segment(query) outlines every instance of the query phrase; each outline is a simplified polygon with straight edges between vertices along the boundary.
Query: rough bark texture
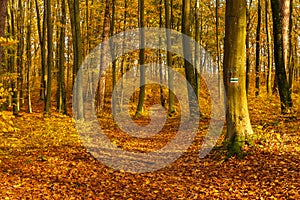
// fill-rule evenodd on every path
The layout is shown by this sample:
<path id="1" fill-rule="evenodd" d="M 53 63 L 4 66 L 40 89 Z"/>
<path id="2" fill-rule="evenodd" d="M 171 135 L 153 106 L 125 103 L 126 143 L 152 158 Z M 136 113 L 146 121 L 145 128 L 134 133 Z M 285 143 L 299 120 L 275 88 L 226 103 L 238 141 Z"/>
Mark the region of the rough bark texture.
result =
<path id="1" fill-rule="evenodd" d="M 225 22 L 226 26 L 225 31 L 225 43 L 224 66 L 224 82 L 226 90 L 227 100 L 227 115 L 226 113 L 227 131 L 226 138 L 228 142 L 229 151 L 231 155 L 240 154 L 245 143 L 249 135 L 253 133 L 249 117 L 246 92 L 245 67 L 246 55 L 245 51 L 246 27 L 246 0 L 226 0 L 226 18 Z"/>

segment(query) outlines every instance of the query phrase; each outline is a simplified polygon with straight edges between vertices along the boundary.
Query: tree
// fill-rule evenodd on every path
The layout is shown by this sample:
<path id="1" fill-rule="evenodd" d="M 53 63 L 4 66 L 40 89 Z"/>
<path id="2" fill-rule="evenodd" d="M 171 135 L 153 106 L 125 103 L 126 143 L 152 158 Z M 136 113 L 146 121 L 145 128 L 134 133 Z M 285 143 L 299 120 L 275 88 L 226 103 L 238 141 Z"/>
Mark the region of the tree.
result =
<path id="1" fill-rule="evenodd" d="M 248 110 L 245 79 L 245 64 L 246 56 L 245 52 L 246 26 L 246 0 L 226 0 L 225 37 L 224 69 L 224 73 L 223 76 L 227 99 L 226 106 L 226 118 L 227 128 L 226 139 L 228 142 L 228 148 L 230 155 L 240 155 L 242 149 L 248 138 L 253 132 L 250 121 Z"/>
<path id="2" fill-rule="evenodd" d="M 193 96 L 192 94 L 191 96 L 192 92 L 196 92 L 197 88 L 196 78 L 195 71 L 191 63 L 188 62 L 188 60 L 192 60 L 190 50 L 191 52 L 192 47 L 190 43 L 187 38 L 183 37 L 183 51 L 185 60 L 184 61 L 185 72 L 187 81 L 192 85 L 193 91 L 188 90 L 190 113 L 191 114 L 193 114 L 197 109 L 194 108 L 195 102 L 193 102 L 198 100 L 196 99 L 191 99 L 189 98 Z M 188 36 L 192 37 L 191 28 L 191 1 L 189 0 L 183 0 L 182 7 L 183 14 L 182 21 L 182 33 Z"/>
<path id="3" fill-rule="evenodd" d="M 169 51 L 167 51 L 167 58 L 168 74 L 168 78 L 169 96 L 169 109 L 168 111 L 170 116 L 172 116 L 175 111 L 174 108 L 174 92 L 173 94 L 174 88 L 174 84 L 172 67 L 172 53 Z M 165 7 L 165 22 L 166 34 L 166 38 L 167 50 L 170 50 L 171 48 L 171 43 L 170 32 L 172 20 L 172 15 L 170 18 L 170 6 L 168 0 L 166 0 L 164 1 Z"/>
<path id="4" fill-rule="evenodd" d="M 269 17 L 270 4 L 270 0 L 265 0 L 265 16 L 267 39 L 267 45 L 268 61 L 268 65 L 267 70 L 268 68 L 267 83 L 267 91 L 268 95 L 271 95 L 272 91 L 272 84 L 271 80 L 272 76 L 273 60 L 273 57 L 271 45 L 271 32 L 269 26 L 270 26 L 269 23 L 270 15 Z"/>
<path id="5" fill-rule="evenodd" d="M 66 104 L 66 99 L 65 80 L 65 73 L 64 75 L 65 67 L 64 68 L 65 60 L 65 37 L 66 13 L 66 4 L 65 0 L 62 0 L 62 4 L 61 23 L 60 33 L 59 52 L 59 58 L 58 62 L 59 74 L 57 78 L 58 80 L 58 85 L 56 97 L 57 97 L 57 107 L 58 111 L 63 113 L 65 114 L 67 113 Z"/>
<path id="6" fill-rule="evenodd" d="M 44 12 L 43 23 L 41 26 L 40 8 L 39 10 L 38 0 L 35 0 L 36 10 L 37 22 L 38 32 L 40 44 L 41 51 L 40 49 L 41 55 L 41 69 L 40 88 L 40 100 L 44 100 L 45 96 L 46 82 L 46 50 L 45 52 L 46 42 L 45 38 L 46 36 L 46 1 L 44 1 Z"/>
<path id="7" fill-rule="evenodd" d="M 47 51 L 48 49 L 47 56 L 47 74 L 48 72 L 47 81 L 47 94 L 46 94 L 44 110 L 46 115 L 50 113 L 51 103 L 51 98 L 52 80 L 52 75 L 53 49 L 53 45 L 52 41 L 53 35 L 52 18 L 51 13 L 52 15 L 51 4 L 50 0 L 46 0 L 46 5 L 47 13 L 46 11 L 47 19 Z"/>
<path id="8" fill-rule="evenodd" d="M 80 21 L 80 17 L 79 0 L 68 0 L 71 22 L 72 32 L 74 59 L 74 63 L 73 74 L 75 78 L 75 75 L 77 79 L 75 89 L 76 87 L 75 94 L 75 102 L 74 106 L 76 106 L 76 112 L 77 110 L 76 117 L 77 119 L 81 119 L 84 117 L 83 102 L 82 81 L 82 73 L 79 69 L 82 63 L 83 58 L 82 57 L 82 41 L 81 36 Z"/>
<path id="9" fill-rule="evenodd" d="M 7 0 L 1 0 L 0 3 L 0 37 L 3 37 L 4 35 L 6 21 L 7 13 Z M 0 74 L 1 72 L 2 68 L 1 64 L 2 66 L 2 57 L 3 49 L 1 45 L 0 48 Z"/>
<path id="10" fill-rule="evenodd" d="M 144 67 L 145 61 L 145 42 L 144 23 L 144 0 L 139 0 L 139 19 L 140 37 L 140 49 L 139 56 L 140 74 L 140 85 L 139 99 L 137 108 L 135 116 L 137 117 L 142 115 L 144 101 L 145 95 L 145 65 Z"/>
<path id="11" fill-rule="evenodd" d="M 280 0 L 271 0 L 271 6 L 273 15 L 273 28 L 274 50 L 275 63 L 276 71 L 276 75 L 277 79 L 280 98 L 281 104 L 281 112 L 284 114 L 289 112 L 293 105 L 291 97 L 291 92 L 288 84 L 284 59 L 284 44 L 283 40 L 282 21 L 283 20 L 282 16 Z"/>
<path id="12" fill-rule="evenodd" d="M 256 62 L 255 69 L 256 75 L 255 84 L 256 88 L 255 95 L 257 96 L 259 95 L 260 85 L 260 70 L 261 72 L 260 63 L 260 41 L 261 21 L 261 0 L 258 0 L 258 9 L 257 16 L 258 20 L 256 34 Z"/>

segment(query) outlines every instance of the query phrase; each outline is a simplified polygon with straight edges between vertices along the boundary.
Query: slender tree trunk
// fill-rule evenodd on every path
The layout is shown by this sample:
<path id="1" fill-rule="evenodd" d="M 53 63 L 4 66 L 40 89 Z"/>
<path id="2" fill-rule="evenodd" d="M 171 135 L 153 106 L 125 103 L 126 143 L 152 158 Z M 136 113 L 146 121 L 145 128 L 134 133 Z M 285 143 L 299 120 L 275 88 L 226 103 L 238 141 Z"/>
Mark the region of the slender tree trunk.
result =
<path id="1" fill-rule="evenodd" d="M 106 63 L 106 59 L 104 54 L 107 50 L 108 47 L 106 45 L 102 45 L 101 48 L 100 65 L 100 82 L 98 83 L 97 92 L 97 104 L 98 110 L 102 109 L 104 105 L 105 86 L 105 75 L 103 74 L 103 70 Z M 102 41 L 104 41 L 108 40 L 110 31 L 110 11 L 109 13 L 110 5 L 110 0 L 106 0 L 105 3 L 105 8 L 103 26 L 102 37 Z"/>
<path id="2" fill-rule="evenodd" d="M 276 69 L 276 75 L 278 82 L 278 86 L 281 104 L 281 111 L 283 114 L 289 112 L 293 105 L 291 97 L 291 92 L 288 84 L 284 60 L 284 49 L 282 32 L 282 15 L 280 5 L 280 0 L 271 0 L 271 4 L 273 16 L 273 26 L 274 48 L 275 65 Z"/>
<path id="3" fill-rule="evenodd" d="M 62 4 L 61 23 L 62 27 L 60 29 L 60 34 L 59 53 L 59 58 L 58 62 L 59 74 L 57 79 L 58 81 L 58 87 L 56 97 L 57 95 L 57 107 L 58 111 L 64 113 L 62 114 L 67 114 L 66 103 L 66 99 L 65 80 L 65 66 L 64 68 L 65 60 L 65 35 L 66 15 L 66 4 L 65 0 L 62 0 Z"/>
<path id="4" fill-rule="evenodd" d="M 45 105 L 44 110 L 46 115 L 50 113 L 51 105 L 51 96 L 52 78 L 53 52 L 53 35 L 52 18 L 51 14 L 52 14 L 51 4 L 50 0 L 46 0 L 47 10 L 46 15 L 47 13 L 47 51 L 48 49 L 47 58 L 47 74 L 48 72 L 47 79 L 47 92 L 45 100 Z"/>
<path id="5" fill-rule="evenodd" d="M 246 8 L 246 17 L 247 21 L 246 32 L 246 91 L 247 95 L 248 95 L 250 80 L 250 26 L 251 22 L 250 13 L 250 8 L 252 5 L 252 0 L 251 0 L 249 4 Z"/>
<path id="6" fill-rule="evenodd" d="M 113 89 L 115 88 L 116 84 L 117 73 L 116 69 L 117 65 L 116 66 L 117 61 L 115 53 L 115 45 L 113 40 L 111 40 L 110 43 L 111 55 L 113 60 L 112 65 L 112 83 Z M 112 12 L 111 16 L 110 33 L 111 38 L 114 34 L 115 18 L 115 0 L 112 0 Z M 114 98 L 112 98 L 112 112 L 114 117 L 116 114 L 116 109 L 115 105 L 116 103 Z"/>
<path id="7" fill-rule="evenodd" d="M 293 0 L 290 0 L 290 5 L 289 28 L 289 52 L 290 50 L 288 57 L 289 78 L 288 83 L 289 81 L 289 86 L 291 89 L 291 93 L 292 91 L 293 84 L 294 72 L 294 66 L 295 68 L 294 61 L 294 55 L 293 40 L 293 28 L 294 24 L 293 20 Z M 294 42 L 294 44 L 297 44 L 297 39 L 295 39 Z"/>
<path id="8" fill-rule="evenodd" d="M 199 105 L 194 102 L 198 100 L 196 99 L 190 99 L 193 95 L 191 94 L 197 90 L 196 81 L 195 71 L 191 63 L 190 63 L 186 60 L 192 60 L 191 56 L 192 56 L 190 52 L 192 48 L 190 42 L 185 40 L 187 39 L 183 37 L 183 51 L 185 60 L 184 61 L 185 72 L 187 81 L 192 85 L 193 91 L 188 90 L 190 112 L 191 116 L 199 108 L 194 108 L 194 105 Z M 182 7 L 183 14 L 182 21 L 182 33 L 188 36 L 192 37 L 191 28 L 191 0 L 183 0 Z"/>
<path id="9" fill-rule="evenodd" d="M 83 104 L 82 77 L 82 73 L 79 69 L 82 63 L 83 58 L 82 57 L 82 41 L 81 36 L 80 21 L 80 17 L 79 0 L 68 0 L 70 12 L 71 20 L 73 44 L 74 60 L 74 65 L 73 76 L 75 73 L 76 77 L 76 91 L 74 92 L 75 98 L 76 99 L 73 106 L 76 106 L 77 110 L 76 117 L 76 119 L 82 119 L 84 116 Z"/>
<path id="10" fill-rule="evenodd" d="M 224 66 L 224 83 L 226 91 L 227 101 L 227 112 L 226 116 L 227 130 L 226 139 L 228 142 L 228 147 L 230 155 L 239 155 L 242 151 L 243 146 L 247 140 L 249 135 L 253 133 L 250 121 L 247 102 L 245 72 L 246 51 L 245 47 L 246 33 L 246 0 L 226 0 L 225 43 Z"/>
<path id="11" fill-rule="evenodd" d="M 221 77 L 222 73 L 221 60 L 220 45 L 219 36 L 219 2 L 220 4 L 219 0 L 216 0 L 216 11 L 215 9 L 216 17 L 216 39 L 217 55 L 217 60 L 218 76 L 218 95 L 220 99 L 221 97 Z"/>
<path id="12" fill-rule="evenodd" d="M 261 0 L 258 0 L 258 14 L 257 12 L 258 21 L 256 33 L 256 61 L 255 70 L 256 74 L 255 85 L 256 86 L 255 89 L 256 89 L 255 94 L 257 96 L 259 96 L 260 91 L 260 73 L 261 69 L 260 64 L 260 40 L 261 18 Z"/>
<path id="13" fill-rule="evenodd" d="M 38 2 L 38 0 L 35 0 L 37 21 L 38 31 L 38 32 L 40 44 L 41 51 L 40 49 L 41 55 L 41 69 L 40 88 L 40 100 L 44 100 L 45 96 L 46 81 L 45 78 L 46 72 L 45 74 L 46 68 L 46 58 L 45 49 L 46 43 L 45 39 L 46 31 L 46 13 L 45 15 L 46 9 L 46 5 L 45 7 L 46 1 L 44 1 L 44 11 L 43 24 L 43 28 L 42 30 L 41 23 L 40 12 Z"/>
<path id="14" fill-rule="evenodd" d="M 139 95 L 139 99 L 137 108 L 135 116 L 137 117 L 142 115 L 143 110 L 143 106 L 145 97 L 145 65 L 144 67 L 145 61 L 145 42 L 144 23 L 144 0 L 139 0 L 139 19 L 140 37 L 140 49 L 139 56 L 140 74 L 140 86 L 141 84 Z"/>
<path id="15" fill-rule="evenodd" d="M 13 0 L 10 3 L 8 10 L 9 19 L 8 32 L 12 38 L 13 37 L 15 36 L 15 14 L 13 9 L 12 9 L 15 3 Z M 17 98 L 17 80 L 12 80 L 11 83 L 11 88 L 13 93 L 12 96 L 13 115 L 18 115 Z M 15 60 L 16 56 L 15 55 L 16 51 L 12 49 L 7 52 L 10 54 L 9 62 L 10 70 L 9 70 L 12 74 L 16 73 Z"/>
<path id="16" fill-rule="evenodd" d="M 269 16 L 270 4 L 270 0 L 265 0 L 265 17 L 267 38 L 267 42 L 268 60 L 268 65 L 267 86 L 267 92 L 269 96 L 272 94 L 272 76 L 273 60 L 272 47 L 271 34 L 269 26 L 269 21 L 270 17 Z"/>
<path id="17" fill-rule="evenodd" d="M 173 94 L 174 88 L 174 80 L 172 68 L 172 53 L 169 51 L 167 51 L 167 58 L 168 74 L 168 78 L 169 96 L 169 108 L 168 113 L 169 111 L 169 116 L 172 116 L 174 113 L 175 112 L 174 107 L 174 92 Z M 171 40 L 170 31 L 171 27 L 170 12 L 170 6 L 168 0 L 166 0 L 164 1 L 165 7 L 165 20 L 166 36 L 166 40 L 167 50 L 170 50 L 171 48 Z"/>
<path id="18" fill-rule="evenodd" d="M 3 37 L 4 35 L 6 21 L 7 13 L 7 0 L 1 0 L 0 3 L 0 37 Z M 2 63 L 3 49 L 1 45 L 0 47 L 0 75 L 3 72 Z"/>
<path id="19" fill-rule="evenodd" d="M 29 0 L 29 5 L 27 21 L 27 40 L 26 44 L 27 62 L 27 82 L 28 98 L 27 96 L 28 102 L 28 112 L 31 113 L 32 113 L 31 95 L 31 83 L 30 78 L 32 61 L 31 44 L 31 35 L 32 19 L 31 15 L 32 11 L 32 2 Z"/>

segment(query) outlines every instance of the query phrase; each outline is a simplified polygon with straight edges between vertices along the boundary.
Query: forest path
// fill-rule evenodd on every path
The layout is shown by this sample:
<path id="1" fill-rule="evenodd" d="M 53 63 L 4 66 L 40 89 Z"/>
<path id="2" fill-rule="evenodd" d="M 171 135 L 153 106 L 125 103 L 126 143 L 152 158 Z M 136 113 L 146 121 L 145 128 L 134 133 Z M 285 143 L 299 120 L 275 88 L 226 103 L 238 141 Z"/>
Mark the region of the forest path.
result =
<path id="1" fill-rule="evenodd" d="M 20 112 L 21 116 L 12 119 L 14 126 L 19 129 L 14 132 L 0 133 L 0 193 L 1 199 L 76 199 L 80 198 L 87 199 L 107 199 L 111 198 L 120 199 L 202 199 L 206 198 L 237 199 L 253 199 L 262 197 L 270 199 L 299 198 L 300 184 L 300 104 L 296 95 L 295 100 L 295 109 L 297 113 L 286 116 L 279 115 L 279 102 L 274 100 L 263 97 L 249 99 L 249 107 L 253 128 L 256 134 L 255 146 L 245 149 L 247 156 L 243 159 L 231 158 L 227 161 L 224 161 L 225 152 L 221 150 L 213 152 L 203 159 L 198 159 L 199 151 L 209 120 L 202 120 L 200 130 L 188 151 L 176 161 L 161 170 L 147 173 L 129 173 L 114 170 L 104 165 L 89 154 L 83 146 L 78 135 L 71 117 L 52 112 L 51 116 L 45 118 L 40 112 L 31 114 Z M 172 139 L 173 135 L 167 132 L 154 146 L 149 146 L 152 142 L 140 143 L 136 140 L 131 140 L 116 130 L 109 132 L 110 137 L 119 138 L 112 141 L 117 145 L 127 150 L 147 152 L 165 144 L 167 139 Z M 172 129 L 175 122 L 170 121 L 167 125 L 168 130 Z M 11 113 L 5 112 L 4 115 L 9 116 Z"/>

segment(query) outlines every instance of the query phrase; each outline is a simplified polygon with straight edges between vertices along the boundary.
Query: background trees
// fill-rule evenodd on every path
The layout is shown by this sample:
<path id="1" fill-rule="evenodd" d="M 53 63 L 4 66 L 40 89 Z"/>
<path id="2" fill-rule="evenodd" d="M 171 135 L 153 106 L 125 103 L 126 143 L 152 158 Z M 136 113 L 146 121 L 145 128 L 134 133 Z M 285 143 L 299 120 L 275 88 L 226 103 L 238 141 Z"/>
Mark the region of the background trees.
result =
<path id="1" fill-rule="evenodd" d="M 210 100 L 205 84 L 201 82 L 197 72 L 192 68 L 192 64 L 199 65 L 199 72 L 205 72 L 221 74 L 224 67 L 224 77 L 228 95 L 228 105 L 231 118 L 228 122 L 228 138 L 232 138 L 237 133 L 241 131 L 229 124 L 236 125 L 237 116 L 242 115 L 246 125 L 243 129 L 251 133 L 247 115 L 246 100 L 244 94 L 244 77 L 247 92 L 250 97 L 255 90 L 257 96 L 262 96 L 268 91 L 269 97 L 278 98 L 271 95 L 271 87 L 278 84 L 279 94 L 282 105 L 282 112 L 286 113 L 292 111 L 292 83 L 298 84 L 300 72 L 299 63 L 299 25 L 298 16 L 299 0 L 265 0 L 237 1 L 243 8 L 242 13 L 234 13 L 235 9 L 232 1 L 191 0 L 149 1 L 126 0 L 122 1 L 108 0 L 104 1 L 88 0 L 83 1 L 75 0 L 60 0 L 54 1 L 28 0 L 24 1 L 14 0 L 2 0 L 0 6 L 0 90 L 4 90 L 0 101 L 5 109 L 12 109 L 16 116 L 20 109 L 29 109 L 32 99 L 35 105 L 40 102 L 36 97 L 38 91 L 40 100 L 44 100 L 44 110 L 47 114 L 52 110 L 51 103 L 56 103 L 58 111 L 66 113 L 70 101 L 75 77 L 79 80 L 76 91 L 77 119 L 83 118 L 84 112 L 82 105 L 83 98 L 93 94 L 91 82 L 97 78 L 94 72 L 90 74 L 89 81 L 80 83 L 81 75 L 79 69 L 85 56 L 89 54 L 95 46 L 106 40 L 112 35 L 128 29 L 140 27 L 167 27 L 183 33 L 195 39 L 211 55 L 212 63 L 200 52 L 200 57 L 191 58 L 194 62 L 190 63 L 164 50 L 168 46 L 177 46 L 171 40 L 161 41 L 163 48 L 159 51 L 141 48 L 140 52 L 136 51 L 118 57 L 111 68 L 101 78 L 98 90 L 97 109 L 99 113 L 108 109 L 109 98 L 103 94 L 109 94 L 112 90 L 113 86 L 126 71 L 137 65 L 159 62 L 166 63 L 174 69 L 186 76 L 199 98 L 199 105 Z M 170 89 L 151 87 L 143 87 L 132 95 L 132 109 L 138 115 L 147 114 L 147 108 L 155 102 L 156 94 L 160 94 L 159 98 L 169 105 L 168 110 L 170 114 L 175 113 L 177 101 Z M 168 80 L 170 88 L 178 87 L 172 77 L 171 71 L 165 71 L 152 65 L 152 75 Z M 239 19 L 237 28 L 227 19 L 225 27 L 225 7 Z M 187 42 L 183 41 L 185 57 L 192 57 L 191 51 L 200 51 L 192 48 Z M 140 77 L 143 84 L 143 66 L 135 76 Z M 88 94 L 82 94 L 82 87 L 91 87 Z M 238 78 L 238 84 L 230 84 L 230 78 Z M 100 72 L 105 62 L 101 57 Z M 224 44 L 225 28 L 228 32 Z M 228 27 L 233 30 L 238 29 L 236 33 L 230 32 Z M 246 50 L 246 59 L 241 55 Z M 238 107 L 243 104 L 244 110 Z M 142 39 L 140 46 L 144 47 Z M 241 42 L 246 44 L 246 49 Z M 237 53 L 232 52 L 233 48 Z"/>

